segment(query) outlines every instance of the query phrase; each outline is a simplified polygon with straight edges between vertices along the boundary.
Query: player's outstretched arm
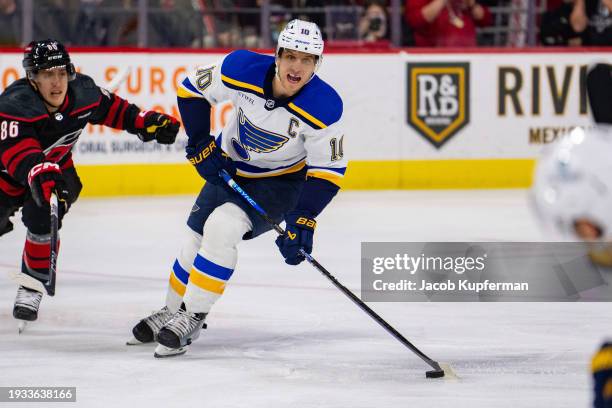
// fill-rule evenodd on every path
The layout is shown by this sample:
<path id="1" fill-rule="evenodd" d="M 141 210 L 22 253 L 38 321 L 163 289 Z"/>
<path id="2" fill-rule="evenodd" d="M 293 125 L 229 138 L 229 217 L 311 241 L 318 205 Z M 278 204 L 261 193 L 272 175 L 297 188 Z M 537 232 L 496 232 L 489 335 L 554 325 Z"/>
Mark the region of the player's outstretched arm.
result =
<path id="1" fill-rule="evenodd" d="M 125 130 L 130 133 L 137 135 L 142 141 L 147 142 L 154 140 L 161 144 L 172 144 L 175 140 L 180 127 L 179 121 L 175 118 L 169 115 L 153 111 L 141 111 L 138 106 L 132 104 L 115 94 L 100 88 L 101 96 L 100 104 L 97 110 L 92 116 L 90 123 L 97 124 L 101 124 L 116 129 Z"/>

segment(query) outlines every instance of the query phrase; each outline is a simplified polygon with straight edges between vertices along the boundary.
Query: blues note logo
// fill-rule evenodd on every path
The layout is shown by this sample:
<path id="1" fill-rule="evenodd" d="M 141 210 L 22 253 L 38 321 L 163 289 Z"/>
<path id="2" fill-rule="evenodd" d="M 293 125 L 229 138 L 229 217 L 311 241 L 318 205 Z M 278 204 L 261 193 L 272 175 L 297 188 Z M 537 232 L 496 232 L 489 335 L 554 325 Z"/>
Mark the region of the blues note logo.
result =
<path id="1" fill-rule="evenodd" d="M 277 150 L 283 146 L 289 139 L 289 137 L 262 129 L 254 125 L 244 114 L 243 110 L 239 108 L 238 117 L 238 140 L 233 137 L 231 141 L 234 149 L 241 159 L 246 161 L 250 160 L 250 156 L 249 152 L 262 153 L 269 153 Z"/>

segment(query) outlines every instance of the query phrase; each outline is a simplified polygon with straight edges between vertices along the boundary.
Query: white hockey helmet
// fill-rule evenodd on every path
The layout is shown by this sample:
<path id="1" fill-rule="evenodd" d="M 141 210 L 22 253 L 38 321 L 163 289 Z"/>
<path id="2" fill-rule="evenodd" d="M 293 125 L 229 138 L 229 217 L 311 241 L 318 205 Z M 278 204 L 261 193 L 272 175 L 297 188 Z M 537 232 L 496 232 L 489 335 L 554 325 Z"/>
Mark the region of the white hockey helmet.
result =
<path id="1" fill-rule="evenodd" d="M 545 149 L 537 165 L 530 200 L 536 214 L 547 230 L 569 240 L 581 240 L 576 231 L 576 221 L 585 220 L 595 225 L 601 231 L 600 240 L 612 240 L 612 127 L 596 127 L 591 129 L 576 128 L 566 137 Z"/>
<path id="2" fill-rule="evenodd" d="M 277 45 L 276 54 L 278 57 L 280 49 L 294 50 L 315 55 L 317 57 L 317 65 L 315 71 L 321 65 L 324 43 L 320 29 L 315 23 L 296 19 L 290 21 L 280 33 Z"/>

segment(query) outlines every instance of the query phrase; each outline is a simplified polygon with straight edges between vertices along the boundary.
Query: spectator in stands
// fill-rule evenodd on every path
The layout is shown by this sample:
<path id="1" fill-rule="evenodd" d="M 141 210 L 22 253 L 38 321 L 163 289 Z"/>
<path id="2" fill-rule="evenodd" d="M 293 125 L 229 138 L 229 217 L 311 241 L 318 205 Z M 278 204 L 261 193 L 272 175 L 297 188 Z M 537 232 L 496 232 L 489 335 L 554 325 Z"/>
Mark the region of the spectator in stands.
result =
<path id="1" fill-rule="evenodd" d="M 240 31 L 240 36 L 241 42 L 240 46 L 248 48 L 256 48 L 261 46 L 260 38 L 261 28 L 261 17 L 259 13 L 259 9 L 261 6 L 261 0 L 234 0 L 235 5 L 240 11 L 237 15 L 238 20 L 237 25 Z"/>
<path id="2" fill-rule="evenodd" d="M 71 18 L 74 14 L 73 1 L 67 0 L 36 0 L 33 5 L 33 38 L 39 39 L 52 38 L 57 40 L 66 44 L 72 44 L 71 38 L 72 32 Z"/>
<path id="3" fill-rule="evenodd" d="M 111 31 L 110 27 L 113 21 L 113 17 L 122 17 L 120 16 L 110 16 L 105 12 L 104 7 L 109 7 L 108 1 L 98 0 L 79 0 L 77 16 L 74 26 L 71 41 L 72 44 L 84 46 L 106 46 L 113 45 L 110 40 Z"/>
<path id="4" fill-rule="evenodd" d="M 231 9 L 235 6 L 234 1 L 230 0 L 195 0 L 191 2 L 195 7 L 195 12 L 201 14 L 203 36 L 201 41 L 204 48 L 217 47 L 232 47 L 240 44 L 240 34 L 236 28 L 238 20 L 236 15 L 222 10 Z"/>
<path id="5" fill-rule="evenodd" d="M 0 46 L 16 46 L 20 45 L 21 32 L 20 34 L 21 24 L 20 16 L 18 12 L 18 8 L 15 0 L 0 0 Z"/>
<path id="6" fill-rule="evenodd" d="M 581 33 L 578 33 L 574 30 L 570 21 L 572 12 L 574 7 L 574 0 L 556 0 L 547 2 L 547 11 L 542 14 L 539 25 L 540 29 L 540 41 L 543 46 L 555 46 L 582 45 Z"/>
<path id="7" fill-rule="evenodd" d="M 416 46 L 431 47 L 464 47 L 477 46 L 476 27 L 491 25 L 492 17 L 489 9 L 473 0 L 407 0 L 405 7 L 405 19 L 412 29 Z"/>
<path id="8" fill-rule="evenodd" d="M 366 2 L 364 14 L 359 23 L 359 38 L 367 42 L 375 42 L 388 38 L 388 26 L 387 22 L 388 20 L 385 8 L 384 7 L 384 1 L 376 0 L 373 0 Z"/>
<path id="9" fill-rule="evenodd" d="M 161 0 L 153 1 L 149 0 L 148 4 L 150 8 L 149 21 L 148 43 L 150 46 L 163 47 L 190 47 L 196 38 L 198 13 L 194 10 L 191 0 Z"/>
<path id="10" fill-rule="evenodd" d="M 570 18 L 570 23 L 574 31 L 578 33 L 582 33 L 583 44 L 588 45 L 603 46 L 612 45 L 612 0 L 575 0 L 573 9 Z"/>

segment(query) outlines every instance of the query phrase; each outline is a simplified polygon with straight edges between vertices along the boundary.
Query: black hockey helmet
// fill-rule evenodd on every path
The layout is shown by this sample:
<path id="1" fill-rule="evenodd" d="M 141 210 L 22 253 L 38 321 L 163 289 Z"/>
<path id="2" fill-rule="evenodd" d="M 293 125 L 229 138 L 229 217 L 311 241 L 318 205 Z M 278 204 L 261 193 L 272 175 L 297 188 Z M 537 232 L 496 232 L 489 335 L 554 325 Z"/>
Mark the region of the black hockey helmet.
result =
<path id="1" fill-rule="evenodd" d="M 57 67 L 65 67 L 68 74 L 68 81 L 75 80 L 76 74 L 74 66 L 71 62 L 69 54 L 63 45 L 58 41 L 50 39 L 45 40 L 35 41 L 30 42 L 24 51 L 24 56 L 22 64 L 26 72 L 27 78 L 32 79 L 41 70 Z"/>

